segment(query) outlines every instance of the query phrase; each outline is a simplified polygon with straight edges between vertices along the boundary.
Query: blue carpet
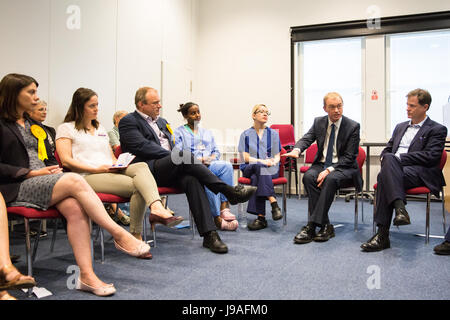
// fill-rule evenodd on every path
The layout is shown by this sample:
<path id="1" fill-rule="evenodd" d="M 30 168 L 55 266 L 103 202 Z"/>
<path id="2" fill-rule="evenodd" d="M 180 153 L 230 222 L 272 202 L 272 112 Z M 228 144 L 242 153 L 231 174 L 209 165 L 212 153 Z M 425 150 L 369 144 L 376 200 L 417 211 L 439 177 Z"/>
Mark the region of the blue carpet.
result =
<path id="1" fill-rule="evenodd" d="M 373 253 L 362 253 L 359 246 L 372 236 L 372 205 L 364 201 L 365 223 L 359 221 L 358 232 L 353 231 L 354 202 L 347 203 L 342 199 L 336 199 L 330 210 L 330 221 L 335 225 L 342 224 L 336 231 L 336 237 L 327 242 L 293 245 L 293 238 L 302 226 L 306 224 L 307 200 L 288 199 L 288 221 L 284 227 L 281 220 L 275 222 L 268 218 L 269 228 L 253 232 L 240 228 L 235 232 L 220 231 L 221 238 L 229 246 L 229 253 L 224 255 L 215 254 L 202 247 L 202 240 L 197 234 L 193 240 L 190 229 L 170 229 L 158 225 L 157 248 L 152 248 L 153 260 L 140 260 L 125 255 L 115 249 L 112 241 L 106 242 L 106 260 L 103 265 L 100 261 L 100 245 L 95 246 L 95 271 L 103 281 L 114 283 L 118 291 L 111 299 L 164 300 L 247 300 L 347 299 L 352 300 L 417 299 L 450 299 L 450 257 L 433 255 L 433 247 L 444 240 L 431 238 L 427 246 L 423 237 L 413 236 L 417 233 L 425 233 L 425 203 L 411 200 L 407 207 L 413 224 L 399 228 L 391 227 L 391 249 Z M 64 230 L 59 229 L 54 253 L 50 253 L 51 231 L 48 237 L 41 240 L 34 268 L 34 274 L 39 285 L 51 291 L 53 295 L 41 300 L 57 300 L 102 299 L 90 294 L 68 289 L 71 274 L 65 272 L 75 261 Z M 442 218 L 442 203 L 434 202 L 431 207 L 431 234 L 443 235 Z M 23 256 L 16 265 L 22 272 L 26 272 L 24 238 L 12 235 L 12 252 Z M 169 206 L 175 212 L 188 218 L 187 203 L 184 195 L 170 196 Z M 30 299 L 23 292 L 13 291 L 18 299 Z M 379 288 L 369 289 L 367 282 L 378 284 Z M 374 275 L 370 268 L 374 268 L 379 271 Z M 237 205 L 231 210 L 237 213 Z M 373 282 L 374 277 L 380 281 Z"/>

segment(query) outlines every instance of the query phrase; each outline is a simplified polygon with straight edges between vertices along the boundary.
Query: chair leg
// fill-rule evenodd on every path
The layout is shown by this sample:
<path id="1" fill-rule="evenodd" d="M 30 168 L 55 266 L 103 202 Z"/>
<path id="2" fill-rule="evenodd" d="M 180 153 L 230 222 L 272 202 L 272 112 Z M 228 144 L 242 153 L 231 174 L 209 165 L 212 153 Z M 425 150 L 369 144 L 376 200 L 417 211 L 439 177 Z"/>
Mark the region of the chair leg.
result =
<path id="1" fill-rule="evenodd" d="M 446 226 L 446 218 L 445 211 L 446 213 L 445 206 L 445 199 L 443 190 L 441 188 L 442 199 L 441 197 L 442 201 L 442 205 L 443 221 L 443 234 L 446 234 L 447 231 Z"/>
<path id="2" fill-rule="evenodd" d="M 191 226 L 192 232 L 192 239 L 194 239 L 195 235 L 195 224 L 191 210 L 189 210 L 190 228 Z"/>
<path id="3" fill-rule="evenodd" d="M 103 228 L 102 230 L 100 226 L 98 226 L 100 231 L 101 250 L 101 263 L 104 263 L 105 259 L 104 254 L 104 237 Z"/>
<path id="4" fill-rule="evenodd" d="M 374 190 L 373 207 L 373 233 L 375 236 L 376 230 L 375 213 L 376 211 L 376 190 Z"/>
<path id="5" fill-rule="evenodd" d="M 283 184 L 283 216 L 283 224 L 286 225 L 287 223 L 287 211 L 286 194 L 286 186 L 287 185 Z"/>
<path id="6" fill-rule="evenodd" d="M 354 226 L 354 231 L 357 231 L 358 227 L 358 192 L 355 188 L 355 209 Z"/>
<path id="7" fill-rule="evenodd" d="M 26 238 L 26 247 L 27 263 L 28 275 L 31 276 L 33 275 L 32 259 L 31 254 L 31 248 L 30 229 L 29 220 L 28 218 L 24 218 L 24 222 Z M 32 288 L 31 288 L 29 289 L 28 290 L 28 297 L 32 297 Z"/>
<path id="8" fill-rule="evenodd" d="M 362 223 L 364 223 L 364 196 L 362 192 L 361 194 L 361 208 L 362 214 L 361 212 Z"/>
<path id="9" fill-rule="evenodd" d="M 57 231 L 58 229 L 59 219 L 54 219 L 54 226 L 53 231 L 52 240 L 50 248 L 50 252 L 53 252 L 54 249 L 54 245 L 56 240 Z"/>
<path id="10" fill-rule="evenodd" d="M 34 248 L 33 246 L 32 261 L 34 262 L 36 257 L 38 245 L 39 245 L 40 236 L 42 229 L 43 220 L 41 218 L 39 225 L 38 231 L 35 237 Z"/>
<path id="11" fill-rule="evenodd" d="M 153 246 L 155 249 L 157 245 L 156 240 L 156 225 L 151 225 L 152 232 L 153 238 Z"/>
<path id="12" fill-rule="evenodd" d="M 431 193 L 428 193 L 427 196 L 426 213 L 426 233 L 425 231 L 426 237 L 426 244 L 430 243 L 429 242 L 430 230 L 430 207 L 431 197 Z"/>
<path id="13" fill-rule="evenodd" d="M 292 160 L 291 162 L 289 158 L 288 173 L 289 171 L 288 176 L 288 196 L 290 199 L 291 195 L 291 182 L 292 178 L 291 180 L 292 172 Z M 282 169 L 285 170 L 285 168 Z"/>
<path id="14" fill-rule="evenodd" d="M 146 244 L 147 242 L 147 220 L 146 213 L 144 214 L 143 227 L 143 239 Z"/>

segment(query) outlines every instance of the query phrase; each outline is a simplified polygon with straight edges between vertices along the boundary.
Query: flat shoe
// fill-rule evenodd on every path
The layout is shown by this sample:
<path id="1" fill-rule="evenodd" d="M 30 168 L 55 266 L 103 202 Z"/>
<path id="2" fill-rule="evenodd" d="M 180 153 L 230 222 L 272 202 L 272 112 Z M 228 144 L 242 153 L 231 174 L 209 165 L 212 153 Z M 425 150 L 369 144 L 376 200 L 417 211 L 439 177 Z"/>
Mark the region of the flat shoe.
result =
<path id="1" fill-rule="evenodd" d="M 89 292 L 102 297 L 113 295 L 116 291 L 116 290 L 113 284 L 108 284 L 104 286 L 96 288 L 90 286 L 84 283 L 78 278 L 77 284 L 76 285 L 76 289 L 82 291 Z"/>
<path id="2" fill-rule="evenodd" d="M 133 251 L 129 251 L 122 247 L 114 240 L 114 244 L 116 248 L 116 249 L 134 257 L 135 257 L 143 259 L 149 259 L 153 258 L 150 252 L 150 246 L 142 241 L 140 241 L 140 243 Z"/>
<path id="3" fill-rule="evenodd" d="M 236 216 L 235 215 L 231 213 L 229 208 L 226 208 L 220 211 L 220 217 L 225 220 L 227 221 L 231 221 L 236 220 Z"/>
<path id="4" fill-rule="evenodd" d="M 237 229 L 238 227 L 238 221 L 236 220 L 231 221 L 227 221 L 223 219 L 222 220 L 221 227 L 220 229 L 222 230 L 233 231 Z"/>

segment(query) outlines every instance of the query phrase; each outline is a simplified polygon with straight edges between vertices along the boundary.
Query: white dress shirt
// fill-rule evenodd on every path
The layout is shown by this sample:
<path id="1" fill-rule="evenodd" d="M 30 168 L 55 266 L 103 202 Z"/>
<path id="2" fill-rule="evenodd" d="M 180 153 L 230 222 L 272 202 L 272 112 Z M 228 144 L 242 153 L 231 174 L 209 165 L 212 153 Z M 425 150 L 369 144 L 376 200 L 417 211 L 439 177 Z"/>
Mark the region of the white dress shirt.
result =
<path id="1" fill-rule="evenodd" d="M 142 116 L 155 132 L 157 135 L 159 139 L 161 146 L 165 149 L 169 151 L 171 151 L 171 149 L 168 137 L 160 130 L 157 124 L 157 119 L 158 121 L 159 117 L 153 119 L 149 116 L 136 109 L 136 112 Z"/>
<path id="2" fill-rule="evenodd" d="M 409 147 L 415 136 L 422 126 L 427 119 L 428 117 L 427 115 L 424 120 L 417 124 L 411 124 L 411 119 L 407 129 L 400 142 L 399 146 L 395 155 L 397 157 L 400 159 L 400 155 L 408 152 Z"/>

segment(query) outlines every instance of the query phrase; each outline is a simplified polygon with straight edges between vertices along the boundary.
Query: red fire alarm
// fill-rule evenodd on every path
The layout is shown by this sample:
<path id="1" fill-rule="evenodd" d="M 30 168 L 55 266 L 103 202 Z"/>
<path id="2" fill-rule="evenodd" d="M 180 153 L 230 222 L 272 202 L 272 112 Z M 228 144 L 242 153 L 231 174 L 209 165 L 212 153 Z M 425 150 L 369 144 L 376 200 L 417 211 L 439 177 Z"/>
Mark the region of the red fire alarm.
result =
<path id="1" fill-rule="evenodd" d="M 377 90 L 372 90 L 371 100 L 378 100 L 378 94 Z"/>

